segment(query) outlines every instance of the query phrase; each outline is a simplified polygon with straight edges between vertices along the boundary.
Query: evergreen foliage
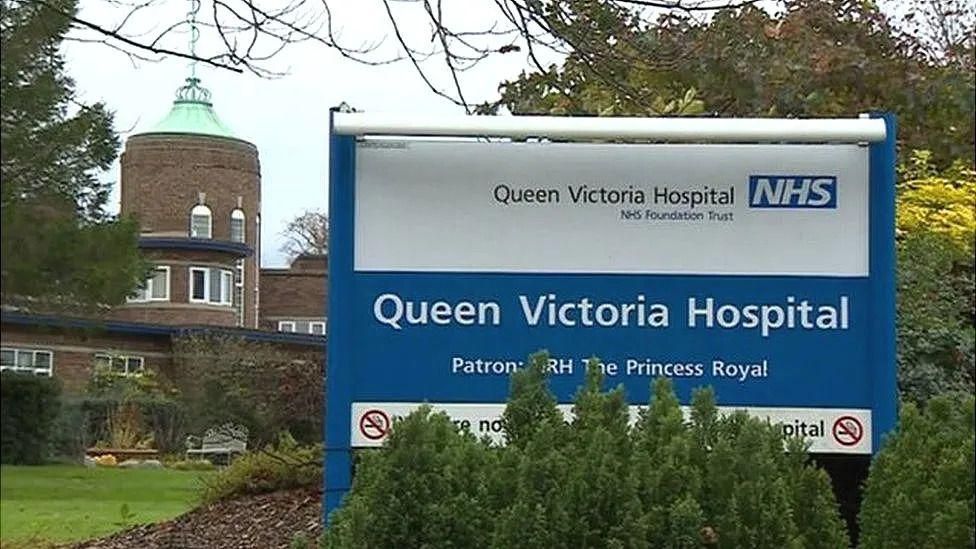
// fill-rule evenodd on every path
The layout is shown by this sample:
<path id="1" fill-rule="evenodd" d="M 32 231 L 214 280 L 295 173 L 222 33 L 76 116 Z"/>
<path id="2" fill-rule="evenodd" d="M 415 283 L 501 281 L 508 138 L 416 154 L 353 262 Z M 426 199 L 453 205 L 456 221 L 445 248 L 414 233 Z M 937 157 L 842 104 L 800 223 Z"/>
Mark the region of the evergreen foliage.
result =
<path id="1" fill-rule="evenodd" d="M 147 271 L 137 249 L 138 227 L 134 221 L 114 219 L 105 211 L 112 183 L 99 177 L 115 160 L 120 141 L 112 126 L 112 115 L 102 104 L 84 105 L 77 100 L 73 81 L 66 74 L 60 46 L 71 22 L 58 12 L 75 13 L 75 0 L 55 0 L 50 3 L 1 0 L 0 11 L 0 128 L 0 208 L 2 212 L 2 263 L 0 289 L 3 303 L 24 309 L 61 310 L 90 310 L 121 303 L 143 280 Z"/>
<path id="2" fill-rule="evenodd" d="M 572 408 L 573 421 L 567 422 L 546 386 L 546 354 L 530 356 L 528 367 L 514 374 L 504 419 L 508 444 L 499 448 L 462 431 L 444 414 L 434 414 L 427 406 L 395 423 L 384 449 L 366 453 L 357 469 L 353 487 L 325 537 L 327 547 L 516 547 L 520 548 L 633 547 L 691 548 L 696 547 L 815 548 L 848 547 L 848 541 L 826 473 L 809 465 L 802 442 L 784 440 L 781 428 L 741 414 L 720 416 L 711 390 L 697 391 L 689 420 L 674 394 L 670 381 L 661 378 L 654 383 L 652 400 L 633 424 L 623 389 L 603 390 L 604 379 L 597 361 L 591 361 Z"/>
<path id="3" fill-rule="evenodd" d="M 430 546 L 463 548 L 484 546 L 485 534 L 490 531 L 492 514 L 485 509 L 485 502 L 489 499 L 495 455 L 468 433 L 461 433 L 446 415 L 433 413 L 426 406 L 402 420 L 396 420 L 384 452 L 364 455 L 357 469 L 356 484 L 363 487 L 348 494 L 341 516 L 326 538 L 330 547 L 419 547 Z"/>
<path id="4" fill-rule="evenodd" d="M 59 411 L 61 388 L 59 381 L 54 378 L 25 373 L 3 372 L 0 376 L 0 436 L 0 463 L 34 465 L 43 463 L 49 459 L 55 436 L 55 425 Z"/>
<path id="5" fill-rule="evenodd" d="M 913 404 L 905 404 L 901 413 L 899 429 L 889 437 L 871 467 L 860 514 L 860 544 L 863 549 L 942 547 L 976 547 L 976 519 L 974 513 L 974 471 L 976 467 L 976 420 L 973 395 L 957 395 L 935 397 L 921 410 Z"/>

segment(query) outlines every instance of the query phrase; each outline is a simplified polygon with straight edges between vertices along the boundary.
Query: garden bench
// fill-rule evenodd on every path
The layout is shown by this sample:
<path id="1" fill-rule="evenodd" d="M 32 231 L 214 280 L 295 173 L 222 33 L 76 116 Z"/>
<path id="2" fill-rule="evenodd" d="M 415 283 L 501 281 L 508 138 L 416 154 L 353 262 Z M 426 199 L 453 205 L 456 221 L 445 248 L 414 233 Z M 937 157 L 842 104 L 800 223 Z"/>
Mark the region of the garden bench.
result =
<path id="1" fill-rule="evenodd" d="M 187 437 L 186 448 L 186 456 L 189 461 L 191 456 L 210 459 L 209 456 L 222 457 L 228 465 L 234 456 L 245 453 L 248 433 L 245 427 L 231 423 L 209 429 L 202 437 L 191 436 Z"/>

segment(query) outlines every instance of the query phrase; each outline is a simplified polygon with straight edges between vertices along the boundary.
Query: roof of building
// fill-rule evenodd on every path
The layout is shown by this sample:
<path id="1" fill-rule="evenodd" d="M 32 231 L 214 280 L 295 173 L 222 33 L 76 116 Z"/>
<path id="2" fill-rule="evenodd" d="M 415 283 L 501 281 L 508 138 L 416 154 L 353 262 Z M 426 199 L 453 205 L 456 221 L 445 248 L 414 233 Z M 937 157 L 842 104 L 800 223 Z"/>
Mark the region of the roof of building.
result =
<path id="1" fill-rule="evenodd" d="M 295 275 L 318 276 L 328 275 L 329 266 L 327 254 L 302 253 L 296 256 L 287 267 L 261 267 L 261 275 L 282 275 L 280 276 Z"/>
<path id="2" fill-rule="evenodd" d="M 45 326 L 58 328 L 103 330 L 109 332 L 139 335 L 176 337 L 207 333 L 236 336 L 246 340 L 323 347 L 326 343 L 326 336 L 283 332 L 274 332 L 233 327 L 190 325 L 177 326 L 124 321 L 100 320 L 53 315 L 3 311 L 0 317 L 3 323 L 32 326 Z"/>
<path id="3" fill-rule="evenodd" d="M 227 138 L 240 140 L 228 126 L 220 120 L 212 104 L 210 91 L 200 85 L 200 79 L 192 76 L 186 79 L 186 83 L 177 90 L 176 98 L 170 111 L 163 119 L 142 134 L 193 134 Z"/>

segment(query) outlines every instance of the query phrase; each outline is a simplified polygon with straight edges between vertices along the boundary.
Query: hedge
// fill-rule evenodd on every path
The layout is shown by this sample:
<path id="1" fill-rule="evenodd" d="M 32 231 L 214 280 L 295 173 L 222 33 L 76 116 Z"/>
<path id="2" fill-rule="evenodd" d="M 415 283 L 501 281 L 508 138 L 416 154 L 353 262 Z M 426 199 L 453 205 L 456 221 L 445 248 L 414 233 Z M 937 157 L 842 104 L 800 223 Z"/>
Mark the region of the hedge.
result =
<path id="1" fill-rule="evenodd" d="M 23 373 L 3 372 L 0 376 L 0 462 L 7 464 L 42 464 L 49 458 L 53 439 L 55 422 L 58 416 L 60 404 L 61 385 L 55 378 Z"/>

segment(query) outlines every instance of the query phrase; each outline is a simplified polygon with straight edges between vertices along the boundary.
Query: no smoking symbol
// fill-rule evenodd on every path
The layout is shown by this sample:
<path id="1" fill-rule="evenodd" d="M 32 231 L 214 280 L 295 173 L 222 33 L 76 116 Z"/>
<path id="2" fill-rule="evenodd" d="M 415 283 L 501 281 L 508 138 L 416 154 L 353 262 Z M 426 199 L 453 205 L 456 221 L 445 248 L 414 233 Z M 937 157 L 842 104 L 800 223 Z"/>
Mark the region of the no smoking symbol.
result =
<path id="1" fill-rule="evenodd" d="M 370 440 L 379 440 L 386 436 L 390 427 L 390 420 L 386 413 L 381 410 L 376 409 L 372 409 L 365 412 L 361 417 L 359 423 L 360 430 L 363 436 Z"/>
<path id="2" fill-rule="evenodd" d="M 856 418 L 852 416 L 841 416 L 834 422 L 832 431 L 835 439 L 838 443 L 844 446 L 853 446 L 859 443 L 863 436 L 863 427 L 860 421 Z"/>

